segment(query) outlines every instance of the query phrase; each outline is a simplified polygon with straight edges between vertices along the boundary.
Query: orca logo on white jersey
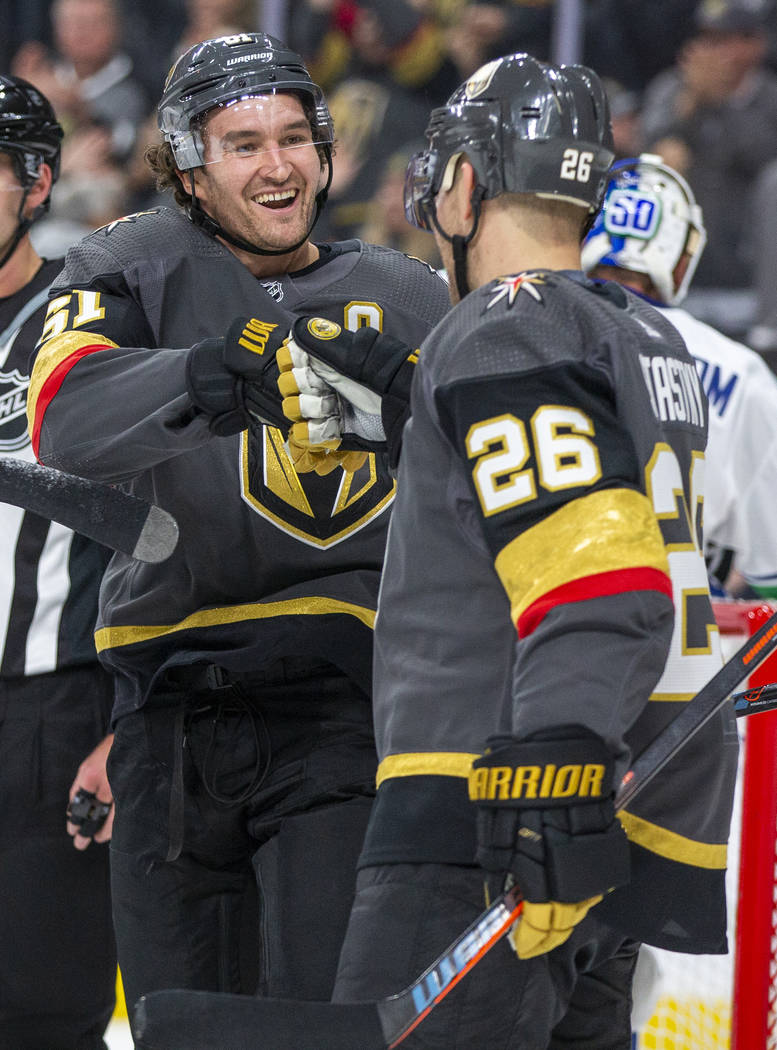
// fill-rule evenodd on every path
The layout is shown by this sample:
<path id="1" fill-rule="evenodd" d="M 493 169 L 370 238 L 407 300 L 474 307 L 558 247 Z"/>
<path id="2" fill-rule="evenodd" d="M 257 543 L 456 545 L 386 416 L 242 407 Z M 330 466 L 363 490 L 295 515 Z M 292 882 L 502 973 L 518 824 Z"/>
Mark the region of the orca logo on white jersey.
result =
<path id="1" fill-rule="evenodd" d="M 725 374 L 719 364 L 712 364 L 700 356 L 695 357 L 703 388 L 709 402 L 710 409 L 715 411 L 718 417 L 722 418 L 726 412 L 739 379 L 739 375 L 735 370 Z"/>

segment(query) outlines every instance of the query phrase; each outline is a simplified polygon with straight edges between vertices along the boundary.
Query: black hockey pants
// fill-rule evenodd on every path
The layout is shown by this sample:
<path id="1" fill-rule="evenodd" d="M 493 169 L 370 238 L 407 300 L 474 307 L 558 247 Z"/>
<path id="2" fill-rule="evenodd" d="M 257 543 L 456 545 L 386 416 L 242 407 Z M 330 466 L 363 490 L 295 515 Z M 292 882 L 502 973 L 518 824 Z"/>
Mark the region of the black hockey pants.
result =
<path id="1" fill-rule="evenodd" d="M 402 1050 L 609 1050 L 628 1050 L 631 1046 L 631 983 L 639 945 L 599 922 L 594 908 L 566 942 L 551 952 L 527 961 L 519 960 L 504 937 L 447 996 L 402 1044 Z M 342 954 L 334 998 L 339 1003 L 383 998 L 408 986 L 486 908 L 485 873 L 479 869 L 435 864 L 397 864 L 368 868 L 359 873 L 355 903 Z M 489 886 L 489 900 L 498 894 L 499 885 Z"/>
<path id="2" fill-rule="evenodd" d="M 296 678 L 295 666 L 285 660 L 260 679 L 240 681 L 236 687 L 212 681 L 213 689 L 197 687 L 118 721 L 108 772 L 117 807 L 111 851 L 114 916 L 120 963 L 129 1010 L 143 993 L 171 987 L 328 1000 L 355 887 L 355 869 L 374 794 L 376 764 L 369 698 L 332 667 L 318 668 L 315 677 Z"/>
<path id="3" fill-rule="evenodd" d="M 28 677 L 0 680 L 0 990 L 0 1046 L 5 1050 L 97 1050 L 104 1047 L 102 1036 L 114 1009 L 116 958 L 111 919 L 108 845 L 91 843 L 85 851 L 77 851 L 65 828 L 68 792 L 81 763 L 107 733 L 113 697 L 112 677 L 96 665 Z"/>

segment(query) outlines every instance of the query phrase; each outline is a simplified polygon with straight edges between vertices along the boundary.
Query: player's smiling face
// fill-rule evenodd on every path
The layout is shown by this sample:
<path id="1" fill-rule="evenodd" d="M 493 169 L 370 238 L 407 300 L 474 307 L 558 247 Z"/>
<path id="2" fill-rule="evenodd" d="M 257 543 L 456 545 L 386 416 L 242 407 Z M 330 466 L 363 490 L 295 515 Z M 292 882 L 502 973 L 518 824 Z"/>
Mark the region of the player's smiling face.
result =
<path id="1" fill-rule="evenodd" d="M 324 182 L 321 159 L 314 143 L 309 122 L 299 99 L 291 94 L 276 94 L 242 100 L 214 111 L 208 116 L 203 133 L 205 148 L 205 166 L 196 172 L 197 194 L 205 211 L 226 230 L 260 248 L 276 251 L 294 247 L 309 232 L 315 211 L 315 197 Z"/>

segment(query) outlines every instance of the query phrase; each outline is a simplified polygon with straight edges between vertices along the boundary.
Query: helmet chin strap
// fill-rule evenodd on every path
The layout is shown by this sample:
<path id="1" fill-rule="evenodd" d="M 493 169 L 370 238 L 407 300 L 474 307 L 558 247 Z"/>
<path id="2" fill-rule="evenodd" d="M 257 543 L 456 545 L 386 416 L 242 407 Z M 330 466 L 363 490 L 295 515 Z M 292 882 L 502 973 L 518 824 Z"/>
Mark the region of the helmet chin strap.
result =
<path id="1" fill-rule="evenodd" d="M 466 236 L 458 235 L 449 235 L 440 225 L 434 205 L 430 209 L 432 221 L 439 234 L 452 245 L 454 261 L 454 281 L 460 300 L 465 298 L 470 291 L 467 273 L 466 256 L 468 245 L 477 232 L 481 211 L 482 202 L 486 192 L 484 187 L 476 186 L 472 194 L 471 200 L 474 216 L 472 228 Z"/>
<path id="2" fill-rule="evenodd" d="M 301 239 L 291 247 L 278 250 L 263 249 L 225 230 L 218 222 L 205 212 L 194 191 L 194 175 L 190 176 L 190 190 L 191 202 L 189 210 L 189 217 L 192 223 L 213 237 L 218 237 L 227 241 L 234 246 L 249 253 L 262 256 L 282 256 L 290 254 L 306 243 L 318 221 L 327 198 L 333 175 L 331 155 L 327 150 L 328 175 L 326 185 L 316 196 L 316 211 L 310 227 Z"/>
<path id="3" fill-rule="evenodd" d="M 23 238 L 27 233 L 38 215 L 36 214 L 31 217 L 25 217 L 23 213 L 29 191 L 29 189 L 25 189 L 22 198 L 18 214 L 18 221 L 15 233 L 7 249 L 0 259 L 0 269 L 2 269 L 12 256 Z"/>

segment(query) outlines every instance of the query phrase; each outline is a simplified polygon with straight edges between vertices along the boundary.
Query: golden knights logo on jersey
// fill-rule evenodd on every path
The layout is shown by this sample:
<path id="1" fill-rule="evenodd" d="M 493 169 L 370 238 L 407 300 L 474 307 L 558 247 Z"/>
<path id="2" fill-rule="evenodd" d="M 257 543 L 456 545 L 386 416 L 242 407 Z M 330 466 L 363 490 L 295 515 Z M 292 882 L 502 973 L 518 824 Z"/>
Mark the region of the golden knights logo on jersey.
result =
<path id="1" fill-rule="evenodd" d="M 492 296 L 485 309 L 490 309 L 499 303 L 505 301 L 508 308 L 514 304 L 519 292 L 524 291 L 539 303 L 545 302 L 538 288 L 546 283 L 544 274 L 540 272 L 529 272 L 499 278 L 493 289 Z"/>
<path id="2" fill-rule="evenodd" d="M 346 539 L 381 515 L 393 502 L 396 485 L 384 472 L 378 473 L 375 454 L 369 454 L 363 466 L 353 472 L 338 468 L 323 477 L 313 473 L 297 474 L 288 453 L 280 430 L 270 427 L 252 428 L 242 434 L 241 447 L 242 498 L 259 514 L 283 531 L 312 546 L 329 548 Z"/>

